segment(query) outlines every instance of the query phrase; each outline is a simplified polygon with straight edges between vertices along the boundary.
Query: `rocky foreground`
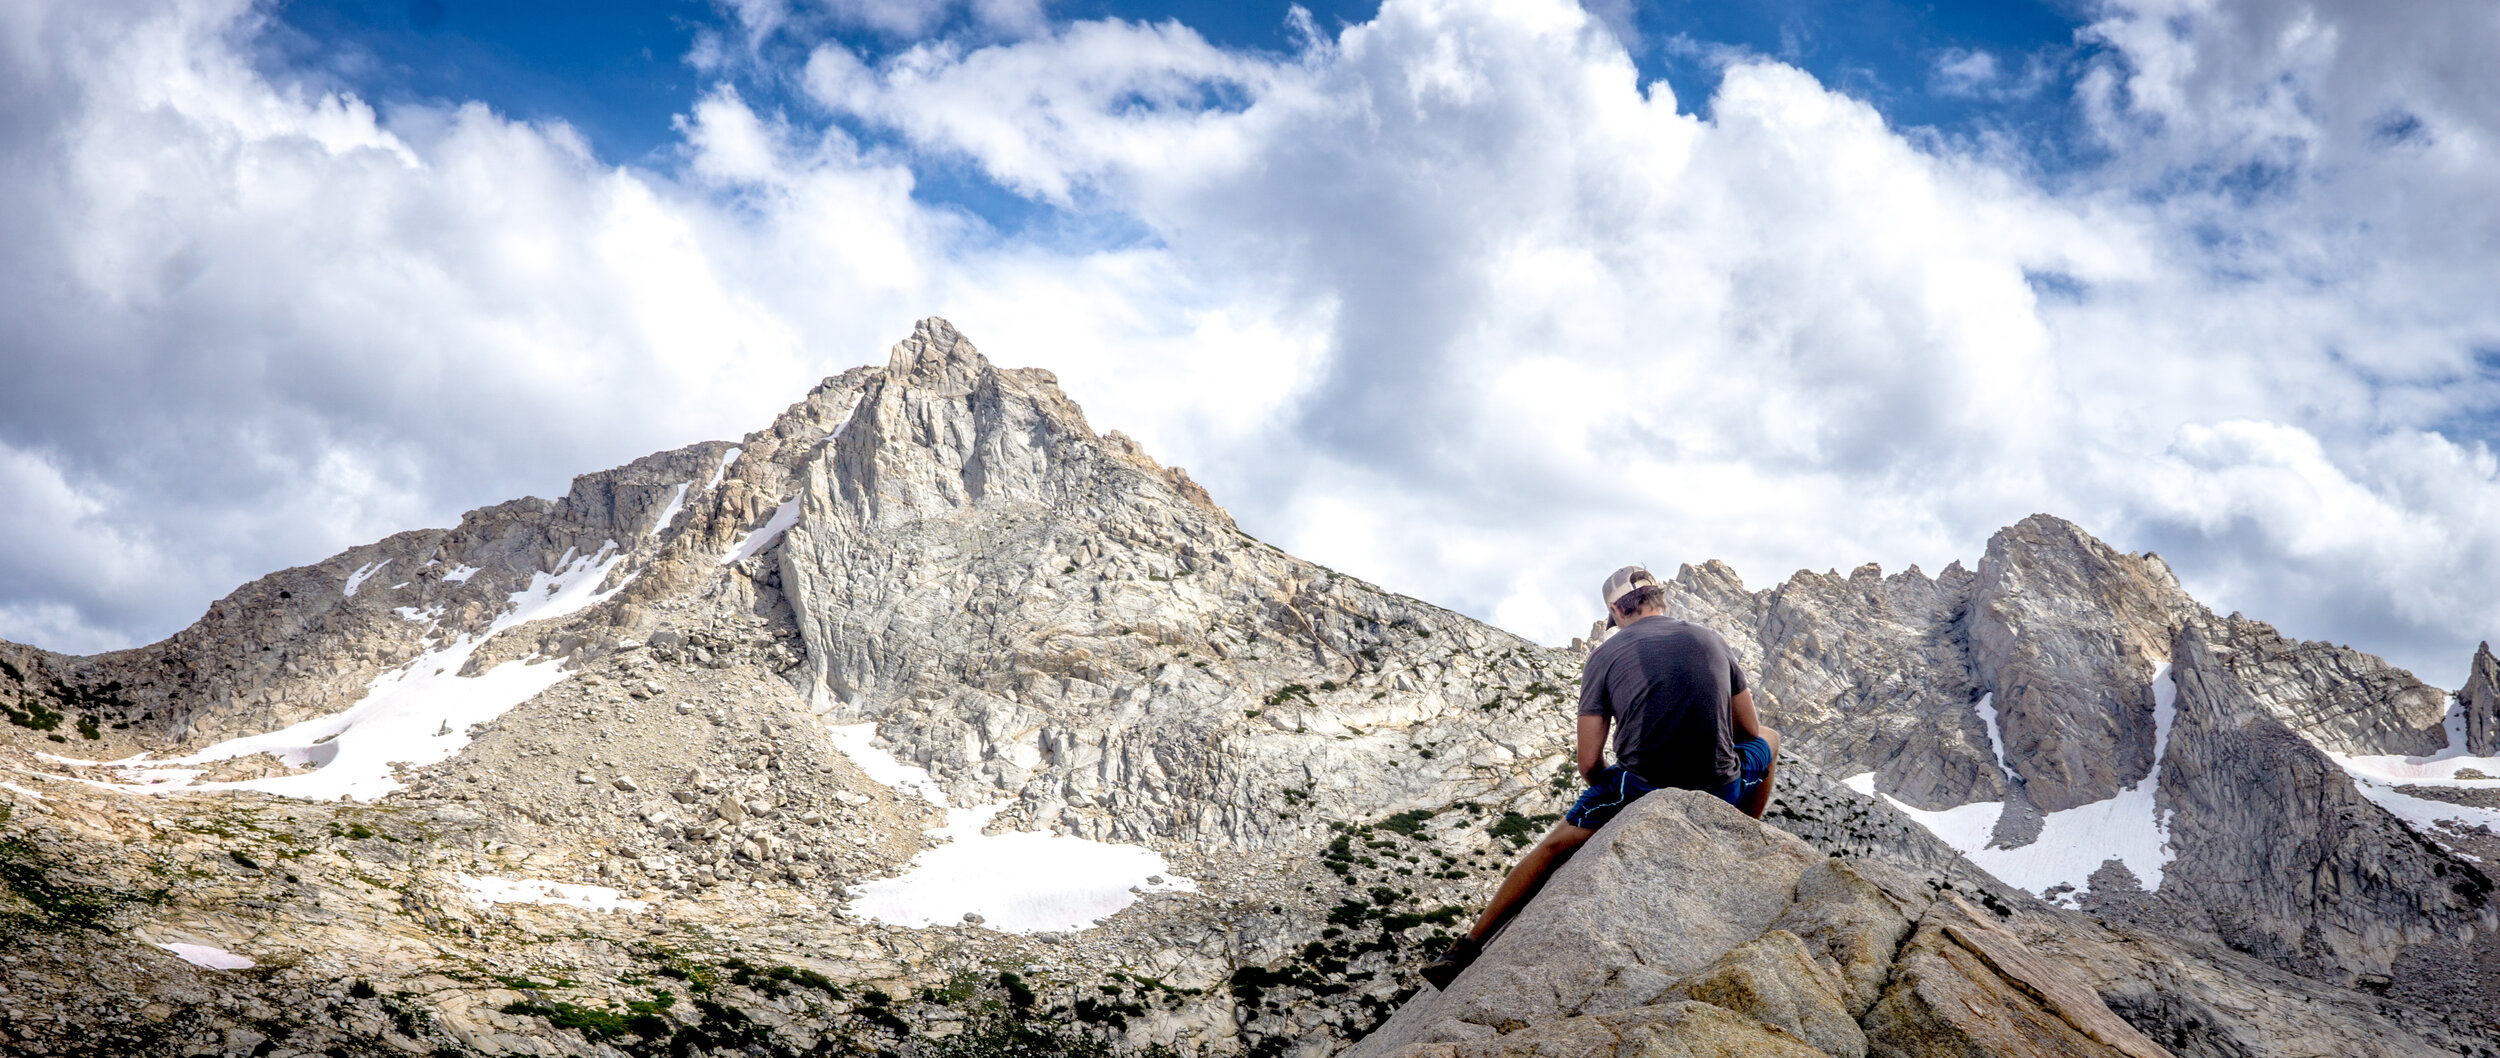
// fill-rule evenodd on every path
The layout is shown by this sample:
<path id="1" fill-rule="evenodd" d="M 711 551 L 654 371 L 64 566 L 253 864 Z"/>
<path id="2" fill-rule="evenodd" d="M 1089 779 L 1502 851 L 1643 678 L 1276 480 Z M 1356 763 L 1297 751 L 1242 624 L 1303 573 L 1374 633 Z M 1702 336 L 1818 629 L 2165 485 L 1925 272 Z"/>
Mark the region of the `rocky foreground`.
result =
<path id="1" fill-rule="evenodd" d="M 2393 1030 L 2366 1001 L 2217 952 L 2123 930 L 1966 878 L 1960 884 L 1885 860 L 1830 854 L 1778 828 L 1754 822 L 1707 794 L 1668 790 L 1642 799 L 1599 833 L 1445 993 L 1424 991 L 1349 1053 L 1362 1058 L 1475 1058 L 1572 1055 L 2087 1056 L 2142 1058 L 2171 1054 L 2477 1053 L 2376 1034 Z"/>
<path id="2" fill-rule="evenodd" d="M 1824 1053 L 2500 1054 L 2500 917 L 2483 864 L 2500 852 L 2500 665 L 2485 651 L 2455 696 L 2369 656 L 2205 610 L 2155 555 L 2122 553 L 2047 515 L 2000 531 L 1972 569 L 1810 573 L 1751 590 L 1723 563 L 1686 565 L 1669 584 L 1671 610 L 1726 634 L 1788 746 L 1770 830 L 1678 797 L 1626 814 L 1447 997 L 1419 990 L 1414 972 L 1575 793 L 1567 751 L 1581 648 L 1546 647 L 1287 554 L 1244 533 L 1201 487 L 1116 432 L 1097 433 L 1046 371 L 999 368 L 934 319 L 873 366 L 831 377 L 764 429 L 583 476 L 561 500 L 519 499 L 249 583 L 162 644 L 83 659 L 0 642 L 0 1051 L 65 1055 L 955 1055 L 1156 1051 L 1310 1057 L 1419 1048 L 1584 1050 L 1630 1039 L 1657 1055 L 1805 1047 Z"/>

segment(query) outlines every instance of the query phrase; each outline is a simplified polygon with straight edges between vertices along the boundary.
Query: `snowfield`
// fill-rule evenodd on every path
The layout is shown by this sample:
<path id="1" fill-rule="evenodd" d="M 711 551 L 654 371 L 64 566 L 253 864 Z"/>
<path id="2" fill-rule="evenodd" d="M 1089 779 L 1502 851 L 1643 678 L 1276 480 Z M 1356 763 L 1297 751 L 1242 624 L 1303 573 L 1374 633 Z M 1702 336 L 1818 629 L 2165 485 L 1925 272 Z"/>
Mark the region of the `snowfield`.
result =
<path id="1" fill-rule="evenodd" d="M 1105 843 L 1042 832 L 983 834 L 983 829 L 1010 803 L 1002 801 L 973 808 L 948 808 L 946 824 L 929 832 L 947 841 L 914 857 L 900 876 L 851 886 L 848 914 L 912 929 L 963 924 L 967 914 L 979 915 L 983 928 L 1010 933 L 1064 932 L 1084 930 L 1134 903 L 1144 893 L 1198 891 L 1193 880 L 1172 875 L 1162 856 L 1143 846 Z M 949 801 L 925 769 L 903 762 L 873 745 L 873 722 L 831 728 L 836 746 L 874 780 L 946 807 Z"/>
<path id="2" fill-rule="evenodd" d="M 2397 790 L 2401 786 L 2500 790 L 2500 757 L 2479 757 L 2466 755 L 2463 707 L 2452 695 L 2445 721 L 2446 749 L 2428 756 L 2377 755 L 2353 756 L 2326 750 L 2327 756 L 2345 771 L 2365 798 L 2432 838 L 2452 829 L 2470 831 L 2482 826 L 2500 834 L 2500 810 L 2456 804 L 2408 795 Z M 2459 778 L 2458 772 L 2478 773 L 2489 778 Z"/>
<path id="3" fill-rule="evenodd" d="M 2175 688 L 2168 663 L 2160 663 L 2154 674 L 2156 762 L 2145 777 L 2112 798 L 2044 815 L 2041 833 L 2032 843 L 2012 848 L 1991 847 L 1989 843 L 2004 807 L 2000 802 L 1977 802 L 1939 811 L 1920 810 L 1874 790 L 1875 773 L 1869 772 L 1845 778 L 1842 783 L 1864 795 L 1881 798 L 2004 883 L 2038 894 L 2063 886 L 2072 888 L 2055 898 L 2070 906 L 2089 889 L 2088 877 L 2110 859 L 2121 861 L 2147 891 L 2157 890 L 2174 853 L 2168 846 L 2168 822 L 2154 800 L 2175 714 Z M 2000 766 L 2011 780 L 2014 774 L 2005 761 L 1991 694 L 1974 705 L 1985 725 Z"/>
<path id="4" fill-rule="evenodd" d="M 478 636 L 462 635 L 376 677 L 364 697 L 345 710 L 271 732 L 227 740 L 182 757 L 153 762 L 146 755 L 110 762 L 47 758 L 82 767 L 107 769 L 119 780 L 81 780 L 133 794 L 193 790 L 244 789 L 316 800 L 374 800 L 402 787 L 393 774 L 395 766 L 420 767 L 449 759 L 469 743 L 468 728 L 491 720 L 561 682 L 568 674 L 560 662 L 538 659 L 505 663 L 473 678 L 458 675 L 478 649 L 499 632 L 522 624 L 573 613 L 607 599 L 632 579 L 629 575 L 605 593 L 597 589 L 625 558 L 611 540 L 594 555 L 576 557 L 568 551 L 556 572 L 534 572 L 529 586 L 508 596 L 511 607 Z M 291 766 L 314 769 L 297 774 L 228 782 L 197 782 L 201 764 L 266 753 Z"/>

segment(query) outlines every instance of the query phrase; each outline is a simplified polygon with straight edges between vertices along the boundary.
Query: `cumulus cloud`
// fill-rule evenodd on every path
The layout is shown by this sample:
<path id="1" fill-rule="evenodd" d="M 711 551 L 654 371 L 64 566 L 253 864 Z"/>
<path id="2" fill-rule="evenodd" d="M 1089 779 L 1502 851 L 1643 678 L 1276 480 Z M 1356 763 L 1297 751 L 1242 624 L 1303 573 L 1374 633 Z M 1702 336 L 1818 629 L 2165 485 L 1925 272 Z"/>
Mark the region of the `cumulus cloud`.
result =
<path id="1" fill-rule="evenodd" d="M 1373 20 L 1284 56 L 1220 49 L 1177 23 L 1083 22 L 926 40 L 874 60 L 825 42 L 795 72 L 819 113 L 761 115 L 724 83 L 682 119 L 683 166 L 665 173 L 600 166 L 566 128 L 515 123 L 478 107 L 387 114 L 257 75 L 233 57 L 253 23 L 246 9 L 43 7 L 5 19 L 8 49 L 5 188 L 48 207 L 14 212 L 6 310 L 29 323 L 0 350 L 33 384 L 0 397 L 0 469 L 60 497 L 0 526 L 0 634 L 159 635 L 232 580 L 666 446 L 751 429 L 818 373 L 872 357 L 917 314 L 947 313 L 999 360 L 1053 367 L 1100 425 L 1122 427 L 1208 482 L 1253 531 L 1327 563 L 1555 641 L 1586 627 L 1595 579 L 1618 564 L 1729 558 L 1758 586 L 1797 568 L 1973 559 L 1992 530 L 2039 509 L 2068 515 L 2125 547 L 2159 546 L 2208 601 L 2382 652 L 2451 683 L 2500 610 L 2472 586 L 2500 582 L 2500 484 L 2490 448 L 2500 318 L 2473 278 L 2492 274 L 2492 89 L 2467 73 L 2500 43 L 2446 26 L 2428 3 L 2401 20 L 2336 9 L 2110 3 L 2087 31 L 2099 50 L 2076 102 L 2109 161 L 2042 185 L 2018 159 L 1955 153 L 1776 61 L 1732 60 L 1701 120 L 1638 75 L 1607 24 L 1568 3 L 1391 0 Z M 1108 238 L 1011 237 L 913 199 L 911 161 L 964 165 Z M 152 604 L 122 582 L 38 577 L 31 559 L 102 531 L 114 560 L 167 581 Z M 749 31 L 791 34 L 798 7 L 755 2 Z M 2434 61 L 2400 72 L 2411 46 L 2437 40 Z"/>
<path id="2" fill-rule="evenodd" d="M 1931 64 L 1930 87 L 1935 94 L 1943 97 L 2005 101 L 2033 98 L 2050 88 L 2057 81 L 2058 65 L 2042 55 L 2036 54 L 2024 57 L 2019 69 L 2008 69 L 1999 55 L 1984 49 L 1947 48 L 1934 57 Z"/>

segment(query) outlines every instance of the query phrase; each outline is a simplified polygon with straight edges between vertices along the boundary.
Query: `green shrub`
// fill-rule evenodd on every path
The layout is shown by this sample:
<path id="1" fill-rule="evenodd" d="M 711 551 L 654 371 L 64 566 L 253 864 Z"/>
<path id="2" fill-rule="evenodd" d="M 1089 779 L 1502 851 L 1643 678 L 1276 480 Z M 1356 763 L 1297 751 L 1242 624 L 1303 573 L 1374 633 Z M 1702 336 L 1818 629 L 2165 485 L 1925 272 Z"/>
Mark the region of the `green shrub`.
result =
<path id="1" fill-rule="evenodd" d="M 1311 703 L 1310 688 L 1298 682 L 1286 684 L 1265 697 L 1264 704 L 1270 707 L 1281 706 L 1297 697 L 1307 704 Z"/>
<path id="2" fill-rule="evenodd" d="M 1414 840 L 1422 840 L 1424 824 L 1436 815 L 1436 811 L 1418 809 L 1391 815 L 1377 824 L 1378 829 L 1389 831 Z"/>

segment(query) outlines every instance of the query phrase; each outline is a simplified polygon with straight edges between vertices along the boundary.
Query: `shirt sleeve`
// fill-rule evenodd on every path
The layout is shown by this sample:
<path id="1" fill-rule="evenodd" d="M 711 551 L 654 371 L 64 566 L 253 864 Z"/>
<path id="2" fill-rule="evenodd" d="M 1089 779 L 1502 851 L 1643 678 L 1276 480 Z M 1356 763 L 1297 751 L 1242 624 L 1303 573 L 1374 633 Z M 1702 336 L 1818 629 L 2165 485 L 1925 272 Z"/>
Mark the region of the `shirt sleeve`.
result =
<path id="1" fill-rule="evenodd" d="M 1597 664 L 1598 655 L 1593 652 L 1588 662 L 1584 664 L 1578 713 L 1581 716 L 1611 716 L 1610 702 L 1605 679 Z"/>
<path id="2" fill-rule="evenodd" d="M 1741 665 L 1731 650 L 1728 654 L 1728 664 L 1730 679 L 1730 692 L 1731 697 L 1736 694 L 1743 693 L 1748 689 L 1748 684 L 1742 669 Z"/>

